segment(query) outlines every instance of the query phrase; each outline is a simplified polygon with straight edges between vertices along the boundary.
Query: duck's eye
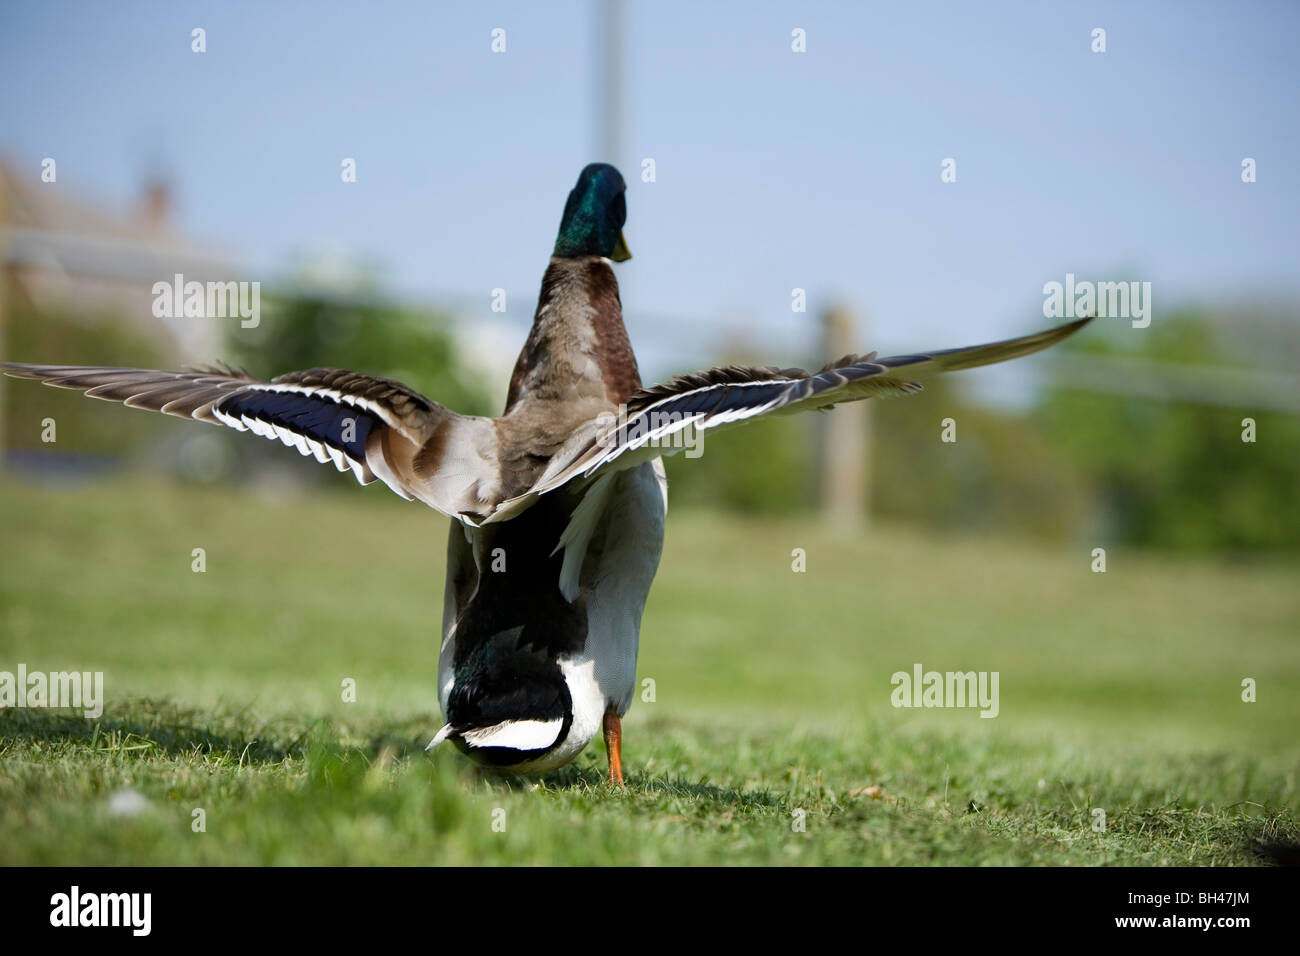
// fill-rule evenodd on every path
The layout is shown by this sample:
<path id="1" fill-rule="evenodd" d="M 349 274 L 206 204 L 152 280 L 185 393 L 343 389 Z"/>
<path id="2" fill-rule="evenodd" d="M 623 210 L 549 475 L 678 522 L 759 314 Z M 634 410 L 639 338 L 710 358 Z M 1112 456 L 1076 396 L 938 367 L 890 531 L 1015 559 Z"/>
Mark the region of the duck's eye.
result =
<path id="1" fill-rule="evenodd" d="M 611 212 L 621 228 L 626 219 L 627 214 L 625 194 L 621 192 L 616 195 L 611 205 Z"/>

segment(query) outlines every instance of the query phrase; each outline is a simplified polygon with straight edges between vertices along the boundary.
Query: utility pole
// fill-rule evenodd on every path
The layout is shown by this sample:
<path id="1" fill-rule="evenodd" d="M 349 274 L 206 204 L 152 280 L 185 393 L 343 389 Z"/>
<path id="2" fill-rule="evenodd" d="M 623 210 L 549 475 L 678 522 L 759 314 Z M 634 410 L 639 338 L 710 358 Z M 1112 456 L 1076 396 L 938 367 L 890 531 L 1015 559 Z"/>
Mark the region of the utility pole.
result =
<path id="1" fill-rule="evenodd" d="M 596 139 L 597 159 L 618 166 L 621 160 L 622 82 L 622 0 L 601 0 L 598 36 L 598 52 L 600 67 L 596 72 L 598 87 L 596 93 L 598 126 Z"/>
<path id="2" fill-rule="evenodd" d="M 817 463 L 818 504 L 824 520 L 834 529 L 846 535 L 855 534 L 866 526 L 869 515 L 870 485 L 870 401 L 846 402 L 821 417 Z M 853 314 L 845 307 L 832 307 L 823 316 L 822 353 L 829 360 L 861 351 L 863 338 Z"/>

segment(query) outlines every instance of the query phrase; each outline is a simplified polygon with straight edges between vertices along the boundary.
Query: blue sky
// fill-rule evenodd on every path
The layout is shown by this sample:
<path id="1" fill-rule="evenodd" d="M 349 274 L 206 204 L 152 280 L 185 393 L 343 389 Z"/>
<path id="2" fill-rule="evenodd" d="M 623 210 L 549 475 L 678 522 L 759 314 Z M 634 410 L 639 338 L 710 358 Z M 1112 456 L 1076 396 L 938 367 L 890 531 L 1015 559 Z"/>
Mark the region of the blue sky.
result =
<path id="1" fill-rule="evenodd" d="M 1041 324 L 1042 284 L 1065 277 L 1151 280 L 1156 315 L 1181 303 L 1262 295 L 1300 298 L 1300 190 L 1297 186 L 1300 6 L 1286 3 L 628 4 L 625 16 L 623 156 L 595 155 L 596 3 L 551 4 L 54 3 L 6 5 L 0 16 L 0 151 L 38 175 L 41 156 L 57 158 L 60 188 L 123 206 L 135 201 L 144 171 L 161 167 L 174 179 L 181 228 L 238 252 L 255 277 L 282 272 L 299 253 L 324 249 L 377 264 L 393 290 L 423 298 L 487 299 L 496 286 L 525 301 L 535 296 L 569 187 L 586 161 L 613 158 L 630 179 L 627 237 L 635 258 L 619 273 L 637 347 L 685 353 L 700 328 L 755 327 L 770 341 L 807 341 L 818 304 L 842 298 L 866 312 L 870 347 L 899 350 L 962 344 L 1028 331 Z M 791 314 L 790 289 L 809 289 L 810 314 Z M 358 183 L 340 182 L 341 158 L 357 158 Z M 1244 156 L 1258 160 L 1258 183 L 1239 181 Z M 656 159 L 657 182 L 639 182 L 640 158 Z M 207 30 L 207 53 L 190 52 L 190 29 Z M 1107 53 L 1090 52 L 1092 28 L 1107 29 Z M 506 29 L 507 53 L 490 52 L 492 28 Z M 958 182 L 940 183 L 943 158 L 956 159 Z M 807 53 L 790 52 L 792 28 L 807 31 Z"/>

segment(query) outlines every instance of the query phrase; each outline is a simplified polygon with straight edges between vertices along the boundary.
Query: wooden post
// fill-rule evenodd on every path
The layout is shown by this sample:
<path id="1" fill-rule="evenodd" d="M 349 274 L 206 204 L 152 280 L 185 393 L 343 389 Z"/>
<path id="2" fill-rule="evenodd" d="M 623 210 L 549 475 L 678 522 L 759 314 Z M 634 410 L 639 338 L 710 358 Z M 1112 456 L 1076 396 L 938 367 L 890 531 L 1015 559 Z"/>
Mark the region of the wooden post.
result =
<path id="1" fill-rule="evenodd" d="M 823 519 L 833 528 L 847 535 L 854 534 L 866 527 L 869 511 L 869 450 L 870 400 L 840 404 L 823 415 L 819 437 L 817 484 L 819 505 Z M 863 335 L 851 312 L 842 307 L 833 307 L 826 313 L 823 320 L 822 355 L 826 362 L 847 354 L 865 351 Z"/>
<path id="2" fill-rule="evenodd" d="M 0 359 L 8 360 L 12 358 L 8 353 L 7 329 L 8 325 L 8 284 L 10 267 L 9 260 L 9 211 L 7 171 L 0 166 Z M 9 386 L 7 377 L 0 375 L 0 474 L 4 473 L 7 454 L 6 433 L 6 391 Z"/>

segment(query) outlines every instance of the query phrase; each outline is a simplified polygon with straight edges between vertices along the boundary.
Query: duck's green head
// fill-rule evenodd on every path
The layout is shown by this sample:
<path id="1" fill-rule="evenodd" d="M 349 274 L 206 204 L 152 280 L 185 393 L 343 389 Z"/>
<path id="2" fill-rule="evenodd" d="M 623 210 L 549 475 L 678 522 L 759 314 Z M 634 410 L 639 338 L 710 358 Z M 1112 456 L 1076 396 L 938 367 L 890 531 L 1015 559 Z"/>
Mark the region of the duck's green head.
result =
<path id="1" fill-rule="evenodd" d="M 569 194 L 553 253 L 554 257 L 569 258 L 596 255 L 619 261 L 630 260 L 631 256 L 621 232 L 626 219 L 625 181 L 616 168 L 609 164 L 593 163 L 583 169 L 574 188 Z"/>

